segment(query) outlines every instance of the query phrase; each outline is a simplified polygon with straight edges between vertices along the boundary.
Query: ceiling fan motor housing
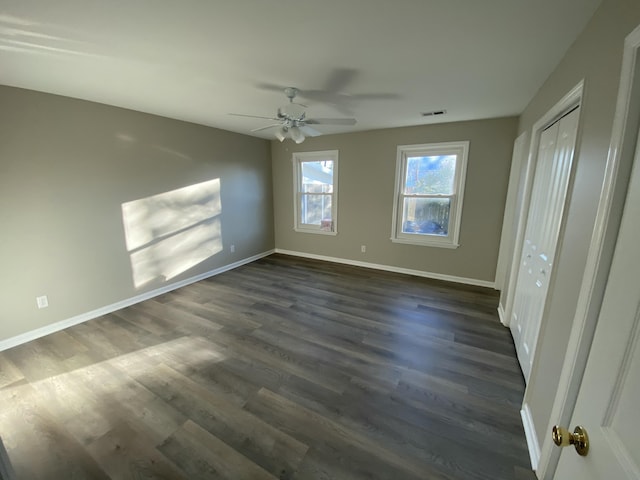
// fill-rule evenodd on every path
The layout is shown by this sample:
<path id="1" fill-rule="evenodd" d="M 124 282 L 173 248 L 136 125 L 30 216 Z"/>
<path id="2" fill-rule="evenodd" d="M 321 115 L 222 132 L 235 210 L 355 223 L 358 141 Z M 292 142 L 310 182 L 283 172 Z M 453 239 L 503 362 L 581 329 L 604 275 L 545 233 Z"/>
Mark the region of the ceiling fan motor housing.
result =
<path id="1" fill-rule="evenodd" d="M 286 87 L 284 91 L 285 95 L 286 95 L 290 102 L 292 102 L 294 98 L 295 98 L 299 91 L 297 88 L 293 87 Z"/>
<path id="2" fill-rule="evenodd" d="M 305 110 L 302 106 L 295 103 L 290 103 L 278 109 L 278 117 L 280 118 L 300 121 L 304 119 L 305 115 Z"/>

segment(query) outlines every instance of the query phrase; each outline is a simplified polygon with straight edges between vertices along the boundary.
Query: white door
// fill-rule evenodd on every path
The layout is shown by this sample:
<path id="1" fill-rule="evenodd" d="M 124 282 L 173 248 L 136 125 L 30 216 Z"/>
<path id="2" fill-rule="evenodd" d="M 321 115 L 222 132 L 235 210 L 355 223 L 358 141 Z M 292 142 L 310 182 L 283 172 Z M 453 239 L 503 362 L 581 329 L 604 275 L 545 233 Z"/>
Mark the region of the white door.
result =
<path id="1" fill-rule="evenodd" d="M 525 378 L 528 382 L 533 360 L 533 355 L 544 311 L 560 231 L 571 172 L 580 109 L 575 109 L 542 132 L 539 149 L 519 269 L 515 289 L 512 316 L 510 323 L 518 357 Z"/>
<path id="2" fill-rule="evenodd" d="M 609 276 L 594 338 L 571 422 L 571 432 L 576 425 L 582 425 L 586 430 L 590 440 L 590 449 L 587 456 L 581 458 L 572 447 L 564 447 L 554 479 L 578 478 L 582 480 L 635 480 L 640 479 L 640 253 L 640 145 L 638 145 L 624 212 Z"/>

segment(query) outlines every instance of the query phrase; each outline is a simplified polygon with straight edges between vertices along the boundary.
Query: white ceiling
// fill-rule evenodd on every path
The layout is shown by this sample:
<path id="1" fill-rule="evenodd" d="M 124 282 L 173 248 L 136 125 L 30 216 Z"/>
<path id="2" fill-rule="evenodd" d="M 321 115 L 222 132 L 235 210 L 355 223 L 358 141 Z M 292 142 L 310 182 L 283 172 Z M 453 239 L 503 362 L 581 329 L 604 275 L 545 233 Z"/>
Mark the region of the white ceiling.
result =
<path id="1" fill-rule="evenodd" d="M 318 126 L 319 131 L 330 133 L 514 115 L 520 114 L 598 7 L 599 0 L 161 0 L 0 0 L 0 83 L 104 103 L 244 133 L 270 123 L 264 120 L 229 116 L 228 112 L 272 116 L 287 100 L 282 92 L 266 89 L 267 85 L 295 86 L 302 90 L 331 90 L 338 93 L 342 108 L 302 98 L 308 106 L 308 117 L 340 117 L 348 113 L 358 119 L 357 126 Z M 419 113 L 446 108 L 446 115 L 425 120 Z M 270 138 L 273 133 L 265 131 L 252 135 Z"/>

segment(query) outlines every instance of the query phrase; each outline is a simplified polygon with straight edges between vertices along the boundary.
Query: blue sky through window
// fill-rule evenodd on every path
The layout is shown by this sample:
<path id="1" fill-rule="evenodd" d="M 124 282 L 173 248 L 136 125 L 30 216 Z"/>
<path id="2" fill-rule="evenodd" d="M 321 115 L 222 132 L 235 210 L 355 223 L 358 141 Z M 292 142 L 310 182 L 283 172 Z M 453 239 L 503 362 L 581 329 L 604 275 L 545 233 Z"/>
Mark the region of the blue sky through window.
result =
<path id="1" fill-rule="evenodd" d="M 408 157 L 407 164 L 405 182 L 405 194 L 452 194 L 455 174 L 456 155 L 436 155 L 432 156 Z"/>

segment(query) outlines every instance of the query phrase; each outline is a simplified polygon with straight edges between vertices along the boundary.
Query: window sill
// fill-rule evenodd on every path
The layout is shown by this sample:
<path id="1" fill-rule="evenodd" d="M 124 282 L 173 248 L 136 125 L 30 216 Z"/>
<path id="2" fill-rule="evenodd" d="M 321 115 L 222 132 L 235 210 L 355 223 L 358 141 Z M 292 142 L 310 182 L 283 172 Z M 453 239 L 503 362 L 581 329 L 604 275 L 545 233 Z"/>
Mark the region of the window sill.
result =
<path id="1" fill-rule="evenodd" d="M 294 231 L 300 233 L 306 233 L 323 235 L 336 236 L 338 232 L 334 231 L 327 231 L 323 230 L 294 228 Z"/>
<path id="2" fill-rule="evenodd" d="M 416 239 L 394 238 L 392 236 L 391 241 L 394 243 L 398 243 L 419 246 L 434 247 L 450 249 L 457 249 L 460 245 L 456 243 L 446 241 L 439 241 L 424 239 Z"/>

